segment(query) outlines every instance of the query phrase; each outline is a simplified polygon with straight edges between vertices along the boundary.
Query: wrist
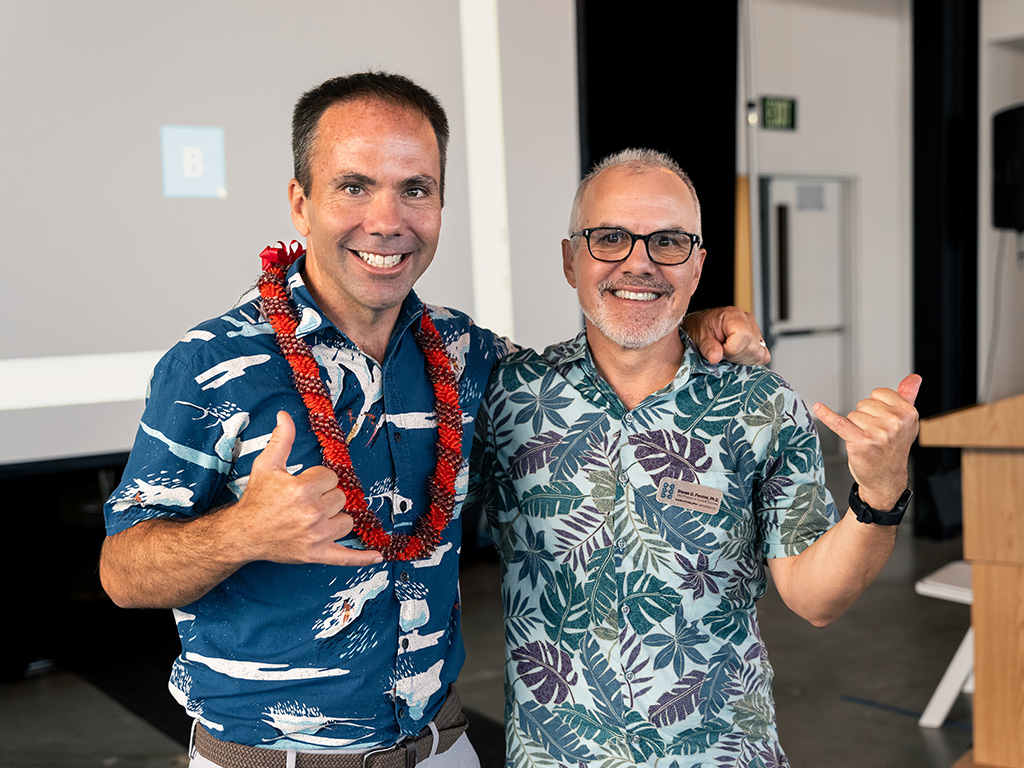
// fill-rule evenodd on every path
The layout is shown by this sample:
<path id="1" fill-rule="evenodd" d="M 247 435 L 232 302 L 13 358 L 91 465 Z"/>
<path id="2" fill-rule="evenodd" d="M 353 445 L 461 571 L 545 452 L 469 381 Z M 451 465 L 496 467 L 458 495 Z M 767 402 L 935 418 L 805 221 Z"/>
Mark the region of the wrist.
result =
<path id="1" fill-rule="evenodd" d="M 886 489 L 870 488 L 856 483 L 857 489 L 857 494 L 860 500 L 864 503 L 875 509 L 884 511 L 891 510 L 898 502 L 906 488 L 906 485 L 897 489 Z"/>
<path id="2" fill-rule="evenodd" d="M 858 483 L 854 482 L 852 486 L 849 498 L 850 507 L 860 522 L 888 526 L 896 526 L 901 522 L 912 497 L 912 492 L 907 488 L 898 497 L 895 502 L 889 504 L 887 500 L 892 496 L 867 494 L 867 498 L 861 495 Z M 877 507 L 867 500 L 869 499 L 884 506 Z M 879 502 L 879 497 L 884 500 Z"/>

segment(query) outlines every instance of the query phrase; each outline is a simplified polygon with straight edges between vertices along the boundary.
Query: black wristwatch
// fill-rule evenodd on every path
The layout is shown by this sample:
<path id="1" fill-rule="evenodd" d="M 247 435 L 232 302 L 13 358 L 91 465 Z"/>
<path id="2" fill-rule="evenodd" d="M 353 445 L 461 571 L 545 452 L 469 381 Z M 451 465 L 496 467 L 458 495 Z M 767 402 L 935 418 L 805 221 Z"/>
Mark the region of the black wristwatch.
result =
<path id="1" fill-rule="evenodd" d="M 880 511 L 871 507 L 861 500 L 859 493 L 859 484 L 855 481 L 852 486 L 849 498 L 849 505 L 860 522 L 888 526 L 898 525 L 903 518 L 913 494 L 909 487 L 905 490 L 891 510 L 887 511 Z"/>

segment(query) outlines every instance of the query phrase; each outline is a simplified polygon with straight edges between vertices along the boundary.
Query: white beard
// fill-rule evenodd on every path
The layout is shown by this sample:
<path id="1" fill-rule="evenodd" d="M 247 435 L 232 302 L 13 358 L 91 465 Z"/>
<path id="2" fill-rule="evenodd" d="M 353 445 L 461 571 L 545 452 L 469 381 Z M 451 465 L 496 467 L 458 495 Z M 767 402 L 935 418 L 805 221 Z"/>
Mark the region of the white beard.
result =
<path id="1" fill-rule="evenodd" d="M 656 343 L 669 334 L 677 331 L 683 316 L 675 317 L 667 312 L 658 317 L 653 323 L 647 322 L 640 318 L 631 318 L 626 321 L 620 321 L 611 317 L 603 301 L 599 301 L 598 306 L 591 311 L 583 309 L 584 315 L 603 335 L 613 342 L 626 349 L 641 349 Z"/>

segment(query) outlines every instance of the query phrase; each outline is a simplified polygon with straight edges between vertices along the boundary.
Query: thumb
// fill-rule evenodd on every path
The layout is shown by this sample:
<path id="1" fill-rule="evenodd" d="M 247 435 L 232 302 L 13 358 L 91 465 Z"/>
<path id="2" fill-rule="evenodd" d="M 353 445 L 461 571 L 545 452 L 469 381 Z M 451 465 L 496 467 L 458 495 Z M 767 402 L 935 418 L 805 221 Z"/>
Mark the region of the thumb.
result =
<path id="1" fill-rule="evenodd" d="M 921 376 L 916 374 L 910 374 L 904 378 L 898 386 L 897 391 L 910 405 L 914 405 L 917 396 L 923 381 Z"/>
<path id="2" fill-rule="evenodd" d="M 295 429 L 293 421 L 287 412 L 280 410 L 277 414 L 277 424 L 271 435 L 269 442 L 260 454 L 261 464 L 265 464 L 269 469 L 286 469 L 287 461 L 291 451 L 295 435 Z"/>
<path id="3" fill-rule="evenodd" d="M 701 353 L 708 362 L 714 364 L 720 363 L 724 356 L 725 350 L 721 342 L 714 337 L 709 335 L 702 338 L 698 344 Z"/>

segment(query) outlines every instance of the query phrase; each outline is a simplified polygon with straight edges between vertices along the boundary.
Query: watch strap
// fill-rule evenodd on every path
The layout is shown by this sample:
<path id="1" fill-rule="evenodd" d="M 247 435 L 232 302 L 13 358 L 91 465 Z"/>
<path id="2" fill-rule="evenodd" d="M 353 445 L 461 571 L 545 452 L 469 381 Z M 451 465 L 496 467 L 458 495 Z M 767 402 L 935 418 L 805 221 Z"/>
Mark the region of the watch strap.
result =
<path id="1" fill-rule="evenodd" d="M 888 526 L 899 525 L 903 518 L 913 494 L 909 487 L 905 490 L 891 510 L 887 511 L 876 510 L 864 502 L 859 495 L 859 483 L 853 482 L 849 498 L 849 505 L 860 522 Z"/>

